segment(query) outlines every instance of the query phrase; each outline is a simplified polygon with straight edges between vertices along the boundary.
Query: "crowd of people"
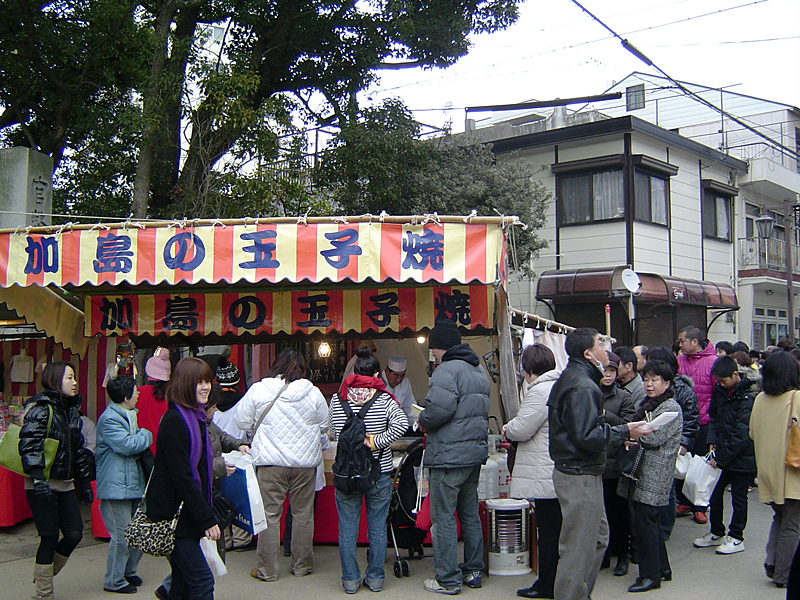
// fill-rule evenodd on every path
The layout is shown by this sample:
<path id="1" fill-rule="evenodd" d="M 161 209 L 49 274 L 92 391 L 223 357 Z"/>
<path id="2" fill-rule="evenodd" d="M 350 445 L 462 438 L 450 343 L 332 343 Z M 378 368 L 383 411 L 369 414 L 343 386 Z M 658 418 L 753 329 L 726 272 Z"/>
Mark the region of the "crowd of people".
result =
<path id="1" fill-rule="evenodd" d="M 140 507 L 152 521 L 177 519 L 175 547 L 169 557 L 170 573 L 154 592 L 159 599 L 213 599 L 214 578 L 201 548 L 200 539 L 217 540 L 218 551 L 256 549 L 252 578 L 268 583 L 279 579 L 280 535 L 284 506 L 288 506 L 283 554 L 291 557 L 291 573 L 299 578 L 314 572 L 313 536 L 316 493 L 324 484 L 322 452 L 329 442 L 346 439 L 358 418 L 364 423 L 358 440 L 373 467 L 368 481 L 335 491 L 342 587 L 346 593 L 383 590 L 393 466 L 391 444 L 416 430 L 427 437 L 422 467 L 429 469 L 434 575 L 423 582 L 425 591 L 450 595 L 482 586 L 483 538 L 478 512 L 478 480 L 488 454 L 490 378 L 452 320 L 437 321 L 427 341 L 436 363 L 418 416 L 403 357 L 392 357 L 382 369 L 368 343 L 360 346 L 330 403 L 310 379 L 302 353 L 289 346 L 278 355 L 263 379 L 241 394 L 239 370 L 224 357 L 182 358 L 173 365 L 169 351 L 160 347 L 145 364 L 146 384 L 137 388 L 133 376 L 115 376 L 106 383 L 109 402 L 96 427 L 96 488 L 103 520 L 110 536 L 103 590 L 114 593 L 134 594 L 143 583 L 136 571 L 142 554 L 127 545 L 123 532 Z M 503 436 L 518 444 L 509 495 L 530 501 L 535 509 L 539 561 L 536 581 L 516 592 L 519 597 L 589 600 L 598 572 L 614 563 L 613 576 L 625 577 L 633 563 L 639 571 L 628 592 L 648 592 L 673 579 L 667 546 L 676 517 L 687 516 L 710 528 L 692 544 L 726 555 L 744 552 L 749 490 L 757 484 L 760 501 L 770 505 L 774 514 L 764 560 L 765 575 L 778 587 L 800 585 L 800 558 L 794 561 L 800 535 L 800 470 L 785 465 L 788 423 L 800 415 L 792 399 L 800 387 L 800 352 L 787 343 L 759 354 L 740 342 L 710 344 L 699 327 L 683 327 L 673 347 L 606 347 L 598 331 L 580 327 L 566 337 L 567 366 L 559 371 L 553 351 L 540 343 L 525 347 L 519 361 L 522 382 L 518 414 L 501 428 Z M 40 539 L 34 566 L 35 599 L 53 600 L 53 582 L 81 539 L 83 526 L 79 505 L 93 502 L 91 460 L 85 449 L 75 371 L 70 363 L 52 362 L 42 371 L 42 392 L 29 400 L 19 441 L 26 491 Z M 268 526 L 256 539 L 246 531 L 217 520 L 211 501 L 221 479 L 236 471 L 221 455 L 234 450 L 251 455 Z M 695 504 L 682 494 L 682 480 L 675 477 L 676 460 L 687 453 L 703 456 L 721 473 L 707 506 Z M 362 505 L 366 506 L 369 553 L 363 575 L 355 551 Z M 60 441 L 55 457 L 46 465 L 44 448 L 47 437 Z M 457 517 L 463 540 L 463 560 L 458 561 Z M 727 494 L 733 509 L 726 528 L 724 514 Z"/>

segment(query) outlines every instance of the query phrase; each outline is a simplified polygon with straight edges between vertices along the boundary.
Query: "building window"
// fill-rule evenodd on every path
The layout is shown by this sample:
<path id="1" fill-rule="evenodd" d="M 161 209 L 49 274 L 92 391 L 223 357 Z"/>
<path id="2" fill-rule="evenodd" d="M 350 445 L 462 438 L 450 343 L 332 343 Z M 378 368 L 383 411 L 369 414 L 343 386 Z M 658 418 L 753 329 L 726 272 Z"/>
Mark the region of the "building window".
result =
<path id="1" fill-rule="evenodd" d="M 732 221 L 732 201 L 730 197 L 719 194 L 709 190 L 704 190 L 703 199 L 703 230 L 706 237 L 727 241 L 731 241 Z"/>
<path id="2" fill-rule="evenodd" d="M 745 207 L 745 237 L 748 239 L 753 239 L 758 237 L 757 229 L 755 225 L 755 221 L 760 215 L 760 208 L 757 206 L 746 202 Z"/>
<path id="3" fill-rule="evenodd" d="M 751 346 L 756 349 L 763 350 L 768 346 L 772 345 L 776 345 L 778 341 L 788 336 L 787 314 L 787 310 L 761 307 L 754 307 L 754 316 L 752 326 L 752 335 Z"/>
<path id="4" fill-rule="evenodd" d="M 560 225 L 584 224 L 606 220 L 618 219 L 624 217 L 624 196 L 622 170 L 609 170 L 603 171 L 563 175 L 559 176 L 560 192 Z"/>
<path id="5" fill-rule="evenodd" d="M 645 87 L 643 83 L 638 85 L 630 86 L 626 88 L 626 107 L 627 111 L 631 111 L 645 108 Z"/>
<path id="6" fill-rule="evenodd" d="M 636 170 L 634 179 L 635 207 L 635 218 L 640 221 L 668 225 L 668 204 L 667 179 Z"/>

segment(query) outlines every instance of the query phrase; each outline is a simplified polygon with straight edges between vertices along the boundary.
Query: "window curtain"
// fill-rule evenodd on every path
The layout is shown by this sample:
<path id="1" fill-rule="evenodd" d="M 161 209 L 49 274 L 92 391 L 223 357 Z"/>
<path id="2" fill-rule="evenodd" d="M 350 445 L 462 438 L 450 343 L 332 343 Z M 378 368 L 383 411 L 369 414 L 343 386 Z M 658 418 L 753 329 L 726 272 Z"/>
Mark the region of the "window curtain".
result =
<path id="1" fill-rule="evenodd" d="M 565 177 L 562 181 L 561 189 L 563 214 L 562 221 L 563 224 L 585 223 L 592 221 L 591 204 L 591 200 L 590 175 L 575 175 Z"/>
<path id="2" fill-rule="evenodd" d="M 599 220 L 619 218 L 624 216 L 624 201 L 622 172 L 621 170 L 595 173 L 592 179 L 595 215 L 595 220 Z"/>

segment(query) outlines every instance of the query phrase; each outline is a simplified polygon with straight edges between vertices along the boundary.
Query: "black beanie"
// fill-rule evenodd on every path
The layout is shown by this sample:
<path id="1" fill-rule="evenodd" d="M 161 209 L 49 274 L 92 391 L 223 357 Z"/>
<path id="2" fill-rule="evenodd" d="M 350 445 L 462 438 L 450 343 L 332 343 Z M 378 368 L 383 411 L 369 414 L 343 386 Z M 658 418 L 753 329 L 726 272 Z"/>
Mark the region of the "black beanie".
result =
<path id="1" fill-rule="evenodd" d="M 428 347 L 432 348 L 448 350 L 457 345 L 461 344 L 461 336 L 455 323 L 450 320 L 445 319 L 443 320 L 437 320 L 434 327 L 430 332 L 428 338 Z"/>

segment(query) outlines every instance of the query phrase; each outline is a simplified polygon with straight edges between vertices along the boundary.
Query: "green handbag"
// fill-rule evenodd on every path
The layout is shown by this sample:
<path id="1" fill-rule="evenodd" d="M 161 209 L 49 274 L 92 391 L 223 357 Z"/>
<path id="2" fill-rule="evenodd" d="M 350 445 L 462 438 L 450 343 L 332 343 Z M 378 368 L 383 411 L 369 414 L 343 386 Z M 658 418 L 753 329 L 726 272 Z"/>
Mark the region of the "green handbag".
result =
<path id="1" fill-rule="evenodd" d="M 21 475 L 26 475 L 23 469 L 22 464 L 21 457 L 19 453 L 19 439 L 21 428 L 15 424 L 11 424 L 0 442 L 0 466 Z M 49 479 L 50 472 L 59 446 L 59 441 L 45 436 L 44 443 L 44 454 L 45 462 L 44 473 L 45 479 Z M 49 412 L 47 428 L 47 434 L 49 435 L 53 412 L 52 406 L 48 406 Z"/>

